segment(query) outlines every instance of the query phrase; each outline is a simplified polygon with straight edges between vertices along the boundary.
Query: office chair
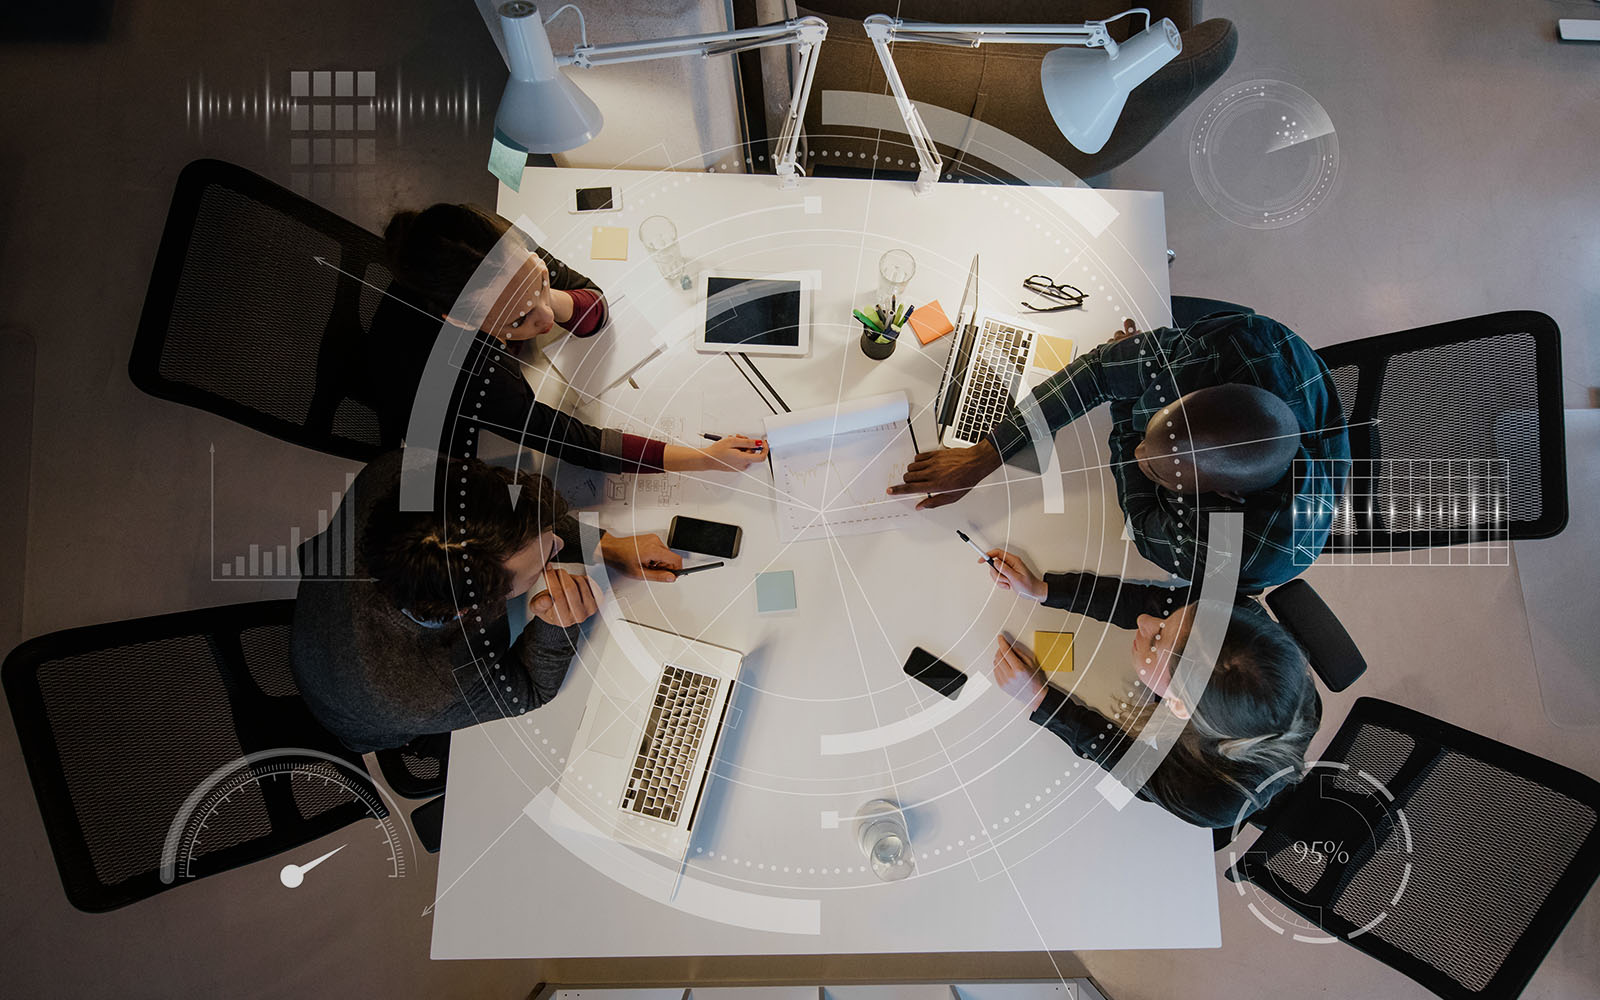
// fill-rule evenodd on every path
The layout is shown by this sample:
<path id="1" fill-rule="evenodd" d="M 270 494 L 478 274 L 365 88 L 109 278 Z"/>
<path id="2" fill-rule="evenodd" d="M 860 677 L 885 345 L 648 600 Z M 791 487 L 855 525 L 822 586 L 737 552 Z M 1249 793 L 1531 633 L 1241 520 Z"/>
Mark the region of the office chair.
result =
<path id="1" fill-rule="evenodd" d="M 1073 147 L 1054 125 L 1044 102 L 1038 69 L 1048 47 L 965 49 L 924 44 L 896 43 L 897 64 L 911 99 L 957 112 L 1019 138 L 1083 179 L 1103 174 L 1134 156 L 1228 69 L 1238 48 L 1238 29 L 1227 19 L 1202 20 L 1200 0 L 1159 0 L 1146 4 L 1154 20 L 1170 17 L 1182 35 L 1182 53 L 1132 92 L 1106 147 L 1091 156 Z M 828 90 L 886 95 L 886 82 L 861 20 L 874 13 L 945 23 L 1072 23 L 1109 18 L 1129 6 L 1104 0 L 995 0 L 982 4 L 952 0 L 732 0 L 734 26 L 742 28 L 808 14 L 823 16 L 829 26 L 804 124 L 807 146 L 803 166 L 813 175 L 915 179 L 916 155 L 901 127 L 884 130 L 821 123 Z M 771 171 L 771 140 L 787 107 L 787 99 L 766 100 L 766 93 L 789 94 L 788 79 L 767 80 L 759 51 L 737 56 L 743 130 L 752 171 Z M 973 164 L 981 152 L 941 149 L 949 173 L 980 182 L 1007 178 L 1012 162 Z M 1110 25 L 1111 35 L 1120 42 L 1144 26 L 1143 18 L 1127 18 Z M 891 166 L 897 157 L 912 166 Z M 1034 177 L 1015 177 L 1021 183 L 1039 180 Z"/>
<path id="2" fill-rule="evenodd" d="M 383 777 L 393 791 L 404 798 L 423 799 L 438 795 L 445 789 L 450 741 L 450 733 L 423 735 L 402 747 L 378 751 L 376 757 Z"/>
<path id="3" fill-rule="evenodd" d="M 363 761 L 314 720 L 298 693 L 289 666 L 292 599 L 218 607 L 65 630 L 31 639 L 12 650 L 0 670 L 29 774 L 67 897 L 80 910 L 103 913 L 183 883 L 161 881 L 160 866 L 170 828 L 195 789 L 218 769 L 248 754 L 281 748 L 319 751 L 348 763 L 351 770 L 309 757 L 310 766 L 355 781 L 366 781 Z M 243 797 L 227 808 L 228 821 L 207 827 L 204 853 L 195 858 L 195 878 L 238 867 L 310 842 L 372 813 L 346 793 L 292 787 L 294 782 L 271 779 L 243 788 Z"/>
<path id="4" fill-rule="evenodd" d="M 1600 873 L 1600 783 L 1567 768 L 1389 702 L 1364 697 L 1356 702 L 1322 759 L 1334 763 L 1281 795 L 1283 806 L 1254 844 L 1226 871 L 1229 880 L 1254 886 L 1294 914 L 1419 982 L 1446 1000 L 1499 1000 L 1519 995 Z"/>
<path id="5" fill-rule="evenodd" d="M 1267 592 L 1264 599 L 1273 616 L 1301 645 L 1316 676 L 1331 693 L 1343 692 L 1362 676 L 1367 668 L 1366 661 L 1344 627 L 1313 588 L 1304 579 L 1294 579 Z M 1288 795 L 1288 791 L 1278 792 L 1266 806 L 1246 817 L 1246 821 L 1257 828 L 1264 828 L 1270 824 Z M 1221 850 L 1234 840 L 1234 827 L 1213 829 L 1214 850 Z"/>
<path id="6" fill-rule="evenodd" d="M 190 163 L 180 174 L 153 270 L 129 365 L 133 384 L 150 395 L 210 411 L 294 444 L 365 462 L 381 452 L 379 414 L 358 388 L 361 347 L 390 282 L 381 238 L 244 168 L 204 158 Z"/>
<path id="7" fill-rule="evenodd" d="M 1382 423 L 1351 428 L 1353 468 L 1349 510 L 1337 512 L 1328 552 L 1377 552 L 1461 544 L 1507 535 L 1511 539 L 1545 538 L 1560 533 L 1568 517 L 1559 329 L 1549 316 L 1531 311 L 1508 311 L 1454 321 L 1330 346 L 1318 352 L 1329 367 L 1349 424 L 1379 419 Z M 1467 504 L 1468 495 L 1492 496 L 1491 469 L 1484 460 L 1506 460 L 1509 470 L 1509 510 L 1496 522 L 1490 502 Z M 1444 490 L 1415 476 L 1417 472 L 1455 477 Z M 1435 460 L 1419 469 L 1416 460 Z"/>

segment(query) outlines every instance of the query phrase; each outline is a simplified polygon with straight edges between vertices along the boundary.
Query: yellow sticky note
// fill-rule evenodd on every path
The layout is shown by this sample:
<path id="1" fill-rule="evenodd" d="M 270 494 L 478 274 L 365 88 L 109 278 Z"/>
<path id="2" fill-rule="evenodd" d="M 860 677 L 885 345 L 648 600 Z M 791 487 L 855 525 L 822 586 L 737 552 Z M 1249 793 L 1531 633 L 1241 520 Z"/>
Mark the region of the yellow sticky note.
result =
<path id="1" fill-rule="evenodd" d="M 624 261 L 628 259 L 629 231 L 626 227 L 595 226 L 592 233 L 591 260 L 613 260 Z"/>
<path id="2" fill-rule="evenodd" d="M 1034 652 L 1041 667 L 1046 673 L 1051 675 L 1073 671 L 1073 633 L 1036 630 L 1034 634 Z"/>
<path id="3" fill-rule="evenodd" d="M 1037 337 L 1032 367 L 1053 372 L 1066 368 L 1073 358 L 1074 343 L 1071 339 L 1041 335 Z"/>

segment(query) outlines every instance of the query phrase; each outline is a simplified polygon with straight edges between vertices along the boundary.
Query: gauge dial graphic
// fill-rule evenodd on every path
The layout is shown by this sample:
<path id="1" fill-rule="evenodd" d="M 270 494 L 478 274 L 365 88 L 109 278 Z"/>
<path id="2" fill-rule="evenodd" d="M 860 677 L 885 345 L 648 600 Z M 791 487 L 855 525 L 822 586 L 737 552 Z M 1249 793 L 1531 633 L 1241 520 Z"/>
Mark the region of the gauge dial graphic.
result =
<path id="1" fill-rule="evenodd" d="M 280 749 L 249 755 L 220 768 L 198 786 L 172 821 L 163 855 L 160 878 L 166 883 L 203 877 L 259 858 L 258 841 L 275 833 L 271 816 L 290 810 L 298 817 L 326 819 L 324 835 L 337 835 L 337 840 L 319 853 L 303 846 L 284 848 L 275 858 L 281 862 L 273 868 L 275 883 L 288 890 L 315 883 L 334 867 L 359 865 L 396 879 L 407 876 L 410 833 L 395 817 L 400 812 L 366 776 L 338 758 L 312 750 Z"/>

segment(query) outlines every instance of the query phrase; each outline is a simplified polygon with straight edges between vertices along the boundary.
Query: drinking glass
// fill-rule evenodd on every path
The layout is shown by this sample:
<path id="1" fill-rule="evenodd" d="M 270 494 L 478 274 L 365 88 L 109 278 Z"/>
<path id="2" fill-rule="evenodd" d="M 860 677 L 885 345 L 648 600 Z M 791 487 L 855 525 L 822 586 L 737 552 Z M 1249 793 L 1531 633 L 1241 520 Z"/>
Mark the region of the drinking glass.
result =
<path id="1" fill-rule="evenodd" d="M 878 269 L 879 273 L 877 300 L 877 304 L 888 311 L 892 300 L 902 297 L 916 269 L 915 259 L 908 251 L 901 249 L 891 249 L 880 257 Z"/>
<path id="2" fill-rule="evenodd" d="M 687 261 L 679 246 L 676 228 L 673 222 L 665 216 L 655 215 L 642 220 L 639 229 L 639 237 L 664 279 L 685 289 L 690 288 L 692 283 L 686 272 Z"/>
<path id="3" fill-rule="evenodd" d="M 867 803 L 859 812 L 860 819 L 857 828 L 858 842 L 875 875 L 882 881 L 895 881 L 908 877 L 913 871 L 913 854 L 903 812 L 896 802 L 886 799 L 878 799 Z"/>

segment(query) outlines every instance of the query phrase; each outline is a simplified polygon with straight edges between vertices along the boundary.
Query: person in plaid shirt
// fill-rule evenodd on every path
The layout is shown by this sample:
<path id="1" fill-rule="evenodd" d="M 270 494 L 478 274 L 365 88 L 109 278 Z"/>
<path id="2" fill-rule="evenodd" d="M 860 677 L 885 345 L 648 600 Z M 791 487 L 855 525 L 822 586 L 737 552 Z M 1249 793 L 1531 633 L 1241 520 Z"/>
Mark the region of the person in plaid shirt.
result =
<path id="1" fill-rule="evenodd" d="M 1006 461 L 1038 469 L 1037 449 L 1054 446 L 1054 432 L 1101 403 L 1110 403 L 1113 424 L 1109 439 L 1111 468 L 1132 537 L 1141 554 L 1183 580 L 1199 580 L 1205 560 L 1210 512 L 1243 511 L 1244 531 L 1239 590 L 1251 593 L 1292 579 L 1316 558 L 1326 543 L 1351 458 L 1342 409 L 1325 364 L 1299 336 L 1273 319 L 1251 313 L 1209 314 L 1185 329 L 1163 328 L 1140 333 L 1129 320 L 1114 340 L 1086 353 L 1040 385 L 975 447 L 919 453 L 890 495 L 926 494 L 918 510 L 955 502 Z"/>

